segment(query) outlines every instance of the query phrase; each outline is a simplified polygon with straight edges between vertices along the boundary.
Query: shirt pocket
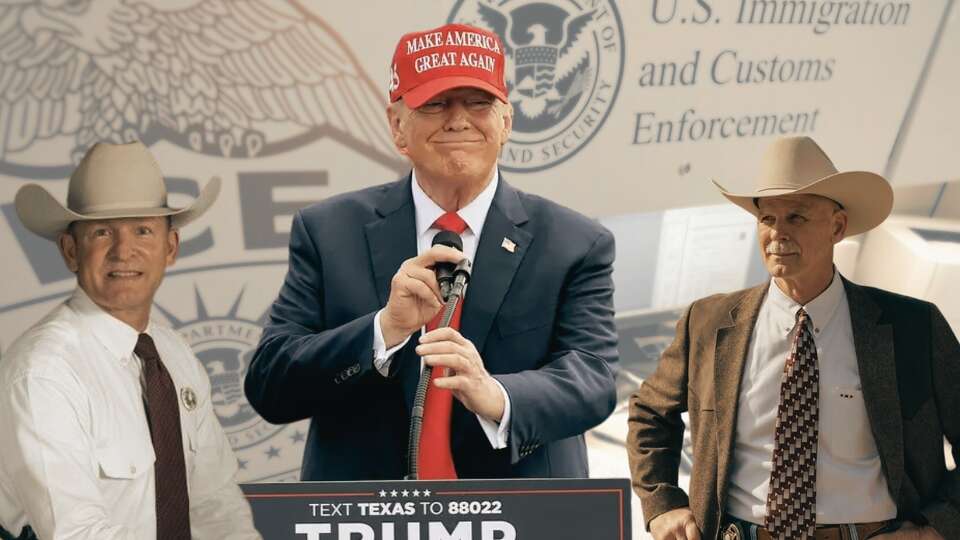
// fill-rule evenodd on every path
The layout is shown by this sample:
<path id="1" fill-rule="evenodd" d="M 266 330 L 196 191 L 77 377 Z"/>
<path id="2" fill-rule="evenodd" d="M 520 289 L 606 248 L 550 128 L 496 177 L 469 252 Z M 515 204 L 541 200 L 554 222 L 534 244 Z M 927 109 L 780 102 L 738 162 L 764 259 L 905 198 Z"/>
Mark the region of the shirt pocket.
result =
<path id="1" fill-rule="evenodd" d="M 872 433 L 864 401 L 861 386 L 834 386 L 821 393 L 822 405 L 819 410 L 821 431 L 820 436 L 821 444 L 832 456 L 840 461 L 850 463 L 861 463 L 878 457 L 878 451 Z"/>
<path id="2" fill-rule="evenodd" d="M 96 455 L 101 479 L 108 480 L 134 480 L 152 470 L 155 459 L 155 454 L 152 446 L 138 443 L 131 440 L 112 441 L 96 450 Z"/>
<path id="3" fill-rule="evenodd" d="M 184 436 L 187 449 L 186 458 L 189 485 L 191 494 L 195 494 L 200 498 L 204 498 L 217 489 L 237 472 L 237 461 L 213 411 L 209 411 L 209 415 L 193 429 L 185 429 Z"/>

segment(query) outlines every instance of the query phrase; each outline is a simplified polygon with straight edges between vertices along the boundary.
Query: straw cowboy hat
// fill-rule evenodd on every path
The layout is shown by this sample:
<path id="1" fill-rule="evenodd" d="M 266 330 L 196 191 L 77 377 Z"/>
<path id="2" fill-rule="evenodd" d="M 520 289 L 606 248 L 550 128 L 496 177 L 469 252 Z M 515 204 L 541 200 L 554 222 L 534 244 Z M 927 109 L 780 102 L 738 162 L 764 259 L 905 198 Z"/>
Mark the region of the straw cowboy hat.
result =
<path id="1" fill-rule="evenodd" d="M 893 203 L 893 190 L 884 178 L 874 173 L 863 171 L 839 172 L 821 148 L 809 137 L 780 138 L 771 144 L 764 155 L 760 174 L 756 182 L 756 189 L 753 193 L 739 194 L 730 193 L 714 179 L 713 182 L 727 199 L 754 215 L 758 216 L 757 198 L 796 194 L 811 194 L 826 197 L 842 205 L 848 215 L 846 236 L 851 236 L 868 231 L 883 222 L 890 213 Z"/>
<path id="2" fill-rule="evenodd" d="M 202 215 L 214 202 L 220 190 L 220 178 L 214 177 L 208 182 L 192 204 L 183 208 L 172 208 L 167 205 L 167 192 L 163 176 L 154 158 L 142 143 L 136 141 L 125 144 L 96 143 L 86 154 L 69 179 L 67 205 L 63 207 L 45 188 L 31 183 L 20 188 L 15 197 L 15 205 L 18 216 L 26 228 L 40 236 L 55 241 L 71 222 L 106 219 L 140 217 L 170 216 L 172 228 L 179 228 Z"/>

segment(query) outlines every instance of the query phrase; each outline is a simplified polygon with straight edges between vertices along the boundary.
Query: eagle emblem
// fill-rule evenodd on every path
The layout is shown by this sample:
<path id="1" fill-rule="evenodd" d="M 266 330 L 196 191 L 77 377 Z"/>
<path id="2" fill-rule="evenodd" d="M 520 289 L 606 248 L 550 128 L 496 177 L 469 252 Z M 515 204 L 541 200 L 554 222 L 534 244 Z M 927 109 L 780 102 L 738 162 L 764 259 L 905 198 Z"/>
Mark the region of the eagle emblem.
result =
<path id="1" fill-rule="evenodd" d="M 148 3 L 134 0 L 0 0 L 0 172 L 38 177 L 46 173 L 24 166 L 24 153 L 35 143 L 62 137 L 72 138 L 69 151 L 74 164 L 95 141 L 121 142 L 139 138 L 148 144 L 162 140 L 197 152 L 226 157 L 245 158 L 275 154 L 328 136 L 391 168 L 402 169 L 383 119 L 384 98 L 339 35 L 296 0 L 160 0 Z M 47 172 L 52 178 L 63 171 Z"/>
<path id="2" fill-rule="evenodd" d="M 582 37 L 589 34 L 596 9 L 574 14 L 553 4 L 526 4 L 506 12 L 489 4 L 477 3 L 477 10 L 484 22 L 504 39 L 505 54 L 513 60 L 514 70 L 507 72 L 508 97 L 522 115 L 530 119 L 536 119 L 546 116 L 554 122 L 570 109 L 589 85 L 591 56 L 590 51 Z"/>
<path id="3" fill-rule="evenodd" d="M 458 22 L 486 28 L 498 34 L 504 46 L 507 63 L 505 74 L 509 100 L 514 108 L 511 136 L 501 153 L 500 168 L 512 172 L 534 172 L 548 169 L 569 159 L 586 146 L 603 125 L 613 107 L 622 81 L 625 51 L 623 27 L 615 0 L 595 0 L 588 2 L 573 0 L 458 0 L 451 11 L 447 22 Z"/>

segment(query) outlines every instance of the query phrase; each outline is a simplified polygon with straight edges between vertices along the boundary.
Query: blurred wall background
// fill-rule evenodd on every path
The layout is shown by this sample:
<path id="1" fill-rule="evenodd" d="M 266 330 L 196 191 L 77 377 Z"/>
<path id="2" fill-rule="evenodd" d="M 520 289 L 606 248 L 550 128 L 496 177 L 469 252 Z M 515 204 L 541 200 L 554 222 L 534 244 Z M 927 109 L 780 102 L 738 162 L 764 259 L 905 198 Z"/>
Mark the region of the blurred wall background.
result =
<path id="1" fill-rule="evenodd" d="M 438 0 L 349 3 L 300 0 L 107 0 L 66 2 L 0 1 L 0 240 L 6 255 L 0 287 L 0 354 L 16 337 L 69 294 L 75 284 L 52 245 L 23 230 L 11 205 L 18 187 L 35 181 L 65 199 L 67 177 L 83 152 L 96 141 L 145 140 L 170 180 L 172 204 L 187 202 L 212 175 L 222 176 L 226 186 L 213 210 L 185 231 L 181 258 L 169 274 L 156 299 L 156 316 L 178 328 L 211 374 L 217 411 L 237 452 L 243 481 L 283 481 L 297 478 L 306 426 L 270 426 L 249 409 L 241 391 L 244 372 L 286 268 L 286 241 L 294 210 L 341 192 L 397 179 L 408 171 L 388 137 L 384 111 L 391 53 L 400 34 L 457 20 L 498 31 L 508 48 L 508 83 L 515 112 L 514 133 L 501 158 L 504 178 L 518 188 L 546 196 L 601 220 L 617 236 L 616 295 L 624 373 L 620 380 L 621 409 L 590 436 L 592 471 L 599 476 L 626 476 L 624 400 L 651 370 L 672 333 L 678 310 L 697 297 L 760 283 L 767 278 L 758 256 L 753 218 L 721 199 L 710 179 L 732 190 L 750 189 L 762 150 L 777 136 L 811 135 L 842 169 L 865 169 L 886 175 L 896 190 L 895 216 L 878 230 L 842 243 L 836 264 L 848 278 L 936 301 L 956 330 L 960 330 L 960 301 L 950 286 L 960 274 L 960 79 L 960 11 L 953 0 L 866 0 L 849 2 L 760 0 Z M 547 51 L 554 61 L 525 62 L 533 50 Z"/>

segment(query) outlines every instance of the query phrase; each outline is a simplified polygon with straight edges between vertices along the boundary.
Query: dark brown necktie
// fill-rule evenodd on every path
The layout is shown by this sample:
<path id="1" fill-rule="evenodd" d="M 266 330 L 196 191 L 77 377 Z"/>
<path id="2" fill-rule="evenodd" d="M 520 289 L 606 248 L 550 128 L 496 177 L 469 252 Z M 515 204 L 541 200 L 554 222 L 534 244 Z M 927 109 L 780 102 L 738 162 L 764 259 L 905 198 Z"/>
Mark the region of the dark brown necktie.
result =
<path id="1" fill-rule="evenodd" d="M 816 525 L 816 474 L 818 439 L 819 379 L 817 350 L 809 326 L 809 317 L 802 308 L 798 310 L 796 333 L 784 367 L 780 390 L 772 468 L 767 499 L 765 526 L 774 538 L 780 540 L 804 540 L 813 538 Z"/>
<path id="2" fill-rule="evenodd" d="M 190 540 L 189 500 L 181 430 L 177 391 L 172 379 L 160 358 L 152 338 L 146 334 L 140 334 L 134 352 L 143 361 L 144 387 L 147 419 L 156 456 L 155 471 L 155 500 L 158 540 Z"/>

